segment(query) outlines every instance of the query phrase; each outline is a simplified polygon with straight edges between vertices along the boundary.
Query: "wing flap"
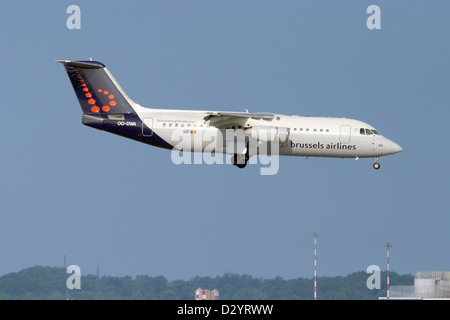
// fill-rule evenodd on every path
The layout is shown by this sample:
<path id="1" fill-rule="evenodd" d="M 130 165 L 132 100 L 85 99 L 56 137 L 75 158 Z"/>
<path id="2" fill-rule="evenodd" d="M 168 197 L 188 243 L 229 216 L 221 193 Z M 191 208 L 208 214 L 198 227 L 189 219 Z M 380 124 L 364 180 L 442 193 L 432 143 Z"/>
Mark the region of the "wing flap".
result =
<path id="1" fill-rule="evenodd" d="M 274 118 L 274 114 L 268 113 L 259 113 L 237 112 L 208 112 L 208 115 L 203 119 L 206 121 L 211 119 L 212 118 L 220 117 L 221 118 L 247 118 L 258 119 L 271 120 Z"/>

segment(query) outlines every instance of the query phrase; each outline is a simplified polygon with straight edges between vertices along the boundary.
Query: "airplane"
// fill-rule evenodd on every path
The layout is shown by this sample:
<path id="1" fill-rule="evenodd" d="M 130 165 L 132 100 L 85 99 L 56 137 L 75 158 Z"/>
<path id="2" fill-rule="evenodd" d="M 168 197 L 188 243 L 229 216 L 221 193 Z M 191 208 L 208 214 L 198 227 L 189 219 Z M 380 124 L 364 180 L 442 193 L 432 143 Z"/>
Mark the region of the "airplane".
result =
<path id="1" fill-rule="evenodd" d="M 244 168 L 252 156 L 271 153 L 286 156 L 352 158 L 374 158 L 373 169 L 380 169 L 379 157 L 401 152 L 402 148 L 396 143 L 380 134 L 373 126 L 359 120 L 328 117 L 315 117 L 266 113 L 237 112 L 163 109 L 145 108 L 130 99 L 103 63 L 91 60 L 84 61 L 55 60 L 63 64 L 82 109 L 82 123 L 87 126 L 115 134 L 157 147 L 184 152 L 212 152 L 232 155 L 231 163 L 240 168 Z M 179 143 L 184 139 L 185 143 Z"/>

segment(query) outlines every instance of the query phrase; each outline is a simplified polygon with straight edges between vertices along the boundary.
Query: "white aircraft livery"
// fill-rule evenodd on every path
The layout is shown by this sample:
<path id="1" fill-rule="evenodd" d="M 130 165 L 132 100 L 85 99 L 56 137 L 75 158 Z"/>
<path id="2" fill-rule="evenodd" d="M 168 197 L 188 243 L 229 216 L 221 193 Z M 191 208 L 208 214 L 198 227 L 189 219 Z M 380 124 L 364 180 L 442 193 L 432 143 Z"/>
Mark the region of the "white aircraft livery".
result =
<path id="1" fill-rule="evenodd" d="M 401 147 L 391 140 L 383 136 L 372 126 L 361 121 L 343 118 L 292 116 L 270 113 L 182 110 L 144 108 L 130 99 L 116 81 L 104 64 L 97 61 L 78 61 L 56 60 L 64 65 L 83 112 L 82 124 L 158 147 L 183 152 L 197 152 L 215 154 L 231 154 L 231 164 L 243 169 L 252 156 L 267 154 L 289 156 L 351 158 L 374 158 L 373 168 L 380 169 L 379 157 L 394 154 L 402 151 Z"/>

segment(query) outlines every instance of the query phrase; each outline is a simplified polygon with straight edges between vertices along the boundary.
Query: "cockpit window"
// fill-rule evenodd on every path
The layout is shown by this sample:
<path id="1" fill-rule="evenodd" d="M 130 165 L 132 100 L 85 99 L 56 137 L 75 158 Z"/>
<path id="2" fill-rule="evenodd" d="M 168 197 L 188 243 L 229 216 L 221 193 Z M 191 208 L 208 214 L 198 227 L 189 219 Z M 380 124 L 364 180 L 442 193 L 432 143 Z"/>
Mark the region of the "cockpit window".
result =
<path id="1" fill-rule="evenodd" d="M 372 135 L 373 134 L 371 130 L 369 129 L 365 129 L 366 133 L 366 135 Z"/>
<path id="2" fill-rule="evenodd" d="M 372 132 L 376 135 L 380 135 L 380 134 L 377 130 L 373 129 L 372 128 Z"/>
<path id="3" fill-rule="evenodd" d="M 362 128 L 361 127 L 360 132 L 361 135 L 365 135 L 365 130 L 366 129 Z"/>

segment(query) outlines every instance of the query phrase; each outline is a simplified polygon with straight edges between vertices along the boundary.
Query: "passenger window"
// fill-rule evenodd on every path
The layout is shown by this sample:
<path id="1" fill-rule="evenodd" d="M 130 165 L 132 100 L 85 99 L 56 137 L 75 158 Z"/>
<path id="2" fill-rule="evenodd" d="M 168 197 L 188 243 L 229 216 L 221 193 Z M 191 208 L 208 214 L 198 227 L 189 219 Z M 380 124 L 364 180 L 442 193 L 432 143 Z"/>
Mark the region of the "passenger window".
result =
<path id="1" fill-rule="evenodd" d="M 372 131 L 369 129 L 365 129 L 366 131 L 366 135 L 372 135 Z"/>
<path id="2" fill-rule="evenodd" d="M 361 127 L 360 132 L 361 135 L 365 135 L 365 130 L 366 129 L 362 128 Z"/>

